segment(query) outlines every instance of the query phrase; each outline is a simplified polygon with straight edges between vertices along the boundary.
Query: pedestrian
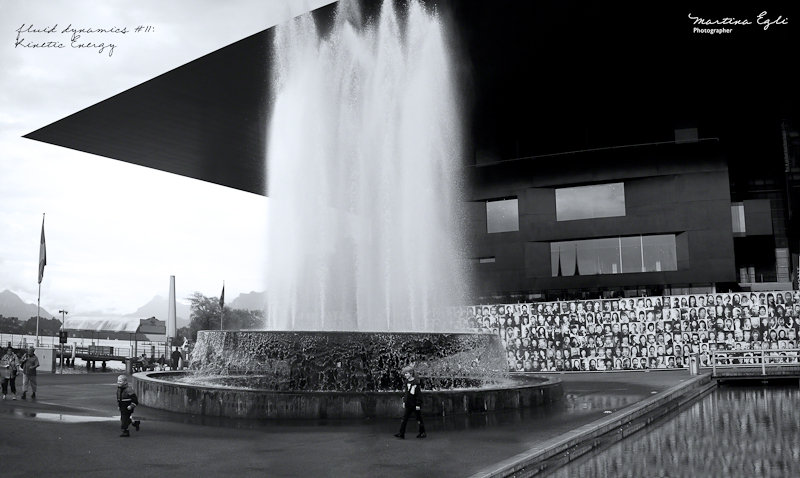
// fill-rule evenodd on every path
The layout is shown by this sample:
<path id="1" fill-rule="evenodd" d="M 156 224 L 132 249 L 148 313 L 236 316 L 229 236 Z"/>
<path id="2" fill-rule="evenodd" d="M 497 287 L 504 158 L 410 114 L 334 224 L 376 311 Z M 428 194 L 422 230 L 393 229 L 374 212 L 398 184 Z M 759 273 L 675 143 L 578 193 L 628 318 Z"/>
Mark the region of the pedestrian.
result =
<path id="1" fill-rule="evenodd" d="M 173 370 L 179 370 L 180 363 L 182 359 L 182 356 L 178 346 L 174 350 L 171 355 L 172 360 Z"/>
<path id="2" fill-rule="evenodd" d="M 399 432 L 393 436 L 402 439 L 406 438 L 404 437 L 407 423 L 412 413 L 414 413 L 418 424 L 418 433 L 417 438 L 425 438 L 426 434 L 421 414 L 421 408 L 422 402 L 420 385 L 413 367 L 409 366 L 402 370 L 405 378 L 404 391 L 404 414 Z"/>
<path id="3" fill-rule="evenodd" d="M 35 355 L 35 348 L 32 346 L 28 346 L 28 351 L 20 360 L 20 366 L 23 372 L 23 387 L 22 400 L 26 400 L 26 393 L 30 388 L 32 400 L 36 398 L 37 382 L 37 369 L 40 364 L 38 356 Z"/>
<path id="4" fill-rule="evenodd" d="M 141 357 L 138 360 L 140 367 L 140 371 L 148 371 L 150 368 L 150 362 L 147 357 L 146 353 L 142 353 Z"/>
<path id="5" fill-rule="evenodd" d="M 5 400 L 10 383 L 10 386 L 13 401 L 17 399 L 16 394 L 16 388 L 15 381 L 19 365 L 19 361 L 10 344 L 7 348 L 6 353 L 0 360 L 0 375 L 2 378 L 2 390 L 3 400 Z"/>
<path id="6" fill-rule="evenodd" d="M 138 399 L 133 389 L 128 382 L 128 377 L 125 375 L 119 375 L 117 381 L 117 401 L 120 412 L 120 416 L 122 433 L 119 437 L 129 437 L 130 435 L 128 428 L 132 424 L 138 433 L 140 428 L 140 420 L 132 421 L 131 417 L 135 408 L 138 404 Z"/>

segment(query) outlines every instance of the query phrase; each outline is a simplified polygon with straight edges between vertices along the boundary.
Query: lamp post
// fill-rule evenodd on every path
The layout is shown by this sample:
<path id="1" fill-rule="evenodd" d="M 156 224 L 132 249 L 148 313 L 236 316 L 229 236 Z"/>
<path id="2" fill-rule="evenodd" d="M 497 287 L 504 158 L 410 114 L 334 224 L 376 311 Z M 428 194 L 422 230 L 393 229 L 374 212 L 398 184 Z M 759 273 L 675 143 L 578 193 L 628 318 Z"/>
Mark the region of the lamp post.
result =
<path id="1" fill-rule="evenodd" d="M 60 374 L 63 374 L 63 368 L 64 358 L 63 349 L 64 343 L 62 338 L 61 340 L 61 332 L 59 335 L 60 349 L 61 349 L 60 358 Z M 68 314 L 68 311 L 64 310 L 58 310 L 62 315 L 62 326 L 61 330 L 64 331 L 65 323 L 65 314 Z"/>

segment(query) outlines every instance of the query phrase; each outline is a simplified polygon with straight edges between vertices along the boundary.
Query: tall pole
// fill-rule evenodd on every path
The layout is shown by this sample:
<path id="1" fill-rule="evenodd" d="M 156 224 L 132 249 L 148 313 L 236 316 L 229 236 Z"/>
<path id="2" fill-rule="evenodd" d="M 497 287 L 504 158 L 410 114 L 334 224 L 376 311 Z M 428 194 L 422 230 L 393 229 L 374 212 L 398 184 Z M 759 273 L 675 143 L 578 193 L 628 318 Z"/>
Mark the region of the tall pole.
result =
<path id="1" fill-rule="evenodd" d="M 41 284 L 43 278 L 44 268 L 46 264 L 46 253 L 44 229 L 45 212 L 43 213 L 43 217 L 40 241 L 38 272 L 38 282 L 37 313 L 37 320 L 35 344 L 37 348 L 39 345 L 39 330 L 40 308 Z"/>
<path id="2" fill-rule="evenodd" d="M 168 311 L 168 315 L 165 340 L 165 360 L 169 360 L 170 356 L 172 342 L 173 338 L 177 336 L 176 309 L 175 276 L 171 274 L 170 278 Z"/>
<path id="3" fill-rule="evenodd" d="M 38 349 L 39 345 L 39 328 L 40 306 L 41 284 L 41 282 L 40 282 L 38 287 L 37 308 L 37 315 L 36 330 L 35 345 Z"/>

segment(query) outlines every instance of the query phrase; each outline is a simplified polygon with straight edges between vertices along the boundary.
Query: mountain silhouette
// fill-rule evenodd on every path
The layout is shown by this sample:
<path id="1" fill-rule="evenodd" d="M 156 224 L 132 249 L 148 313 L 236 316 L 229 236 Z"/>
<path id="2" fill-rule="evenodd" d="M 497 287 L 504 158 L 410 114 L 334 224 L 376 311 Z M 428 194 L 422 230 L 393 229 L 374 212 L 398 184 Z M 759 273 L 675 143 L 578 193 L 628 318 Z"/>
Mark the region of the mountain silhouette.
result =
<path id="1" fill-rule="evenodd" d="M 7 317 L 15 317 L 23 321 L 37 316 L 37 305 L 26 303 L 10 290 L 0 291 L 0 315 Z M 168 317 L 168 298 L 160 296 L 155 297 L 132 313 L 122 315 L 122 317 L 156 317 L 156 319 L 166 321 Z M 258 292 L 254 291 L 246 294 L 241 294 L 230 302 L 226 302 L 226 307 L 235 309 L 262 310 L 266 308 L 266 292 Z M 176 305 L 176 317 L 177 329 L 190 324 L 191 313 L 190 305 L 177 300 Z M 85 317 L 100 316 L 108 316 L 109 314 L 97 311 L 78 314 Z M 40 311 L 40 316 L 46 318 L 57 318 L 43 308 Z"/>
<path id="2" fill-rule="evenodd" d="M 132 313 L 123 315 L 126 317 L 155 317 L 159 320 L 167 320 L 169 311 L 168 306 L 168 297 L 156 296 L 155 297 Z M 191 311 L 189 305 L 176 300 L 176 322 L 177 328 L 188 326 L 190 322 Z"/>
<path id="3" fill-rule="evenodd" d="M 7 317 L 15 317 L 23 321 L 28 320 L 29 318 L 37 316 L 37 305 L 26 303 L 15 294 L 8 290 L 0 292 L 0 315 Z M 51 319 L 56 317 L 43 308 L 39 309 L 39 316 Z"/>

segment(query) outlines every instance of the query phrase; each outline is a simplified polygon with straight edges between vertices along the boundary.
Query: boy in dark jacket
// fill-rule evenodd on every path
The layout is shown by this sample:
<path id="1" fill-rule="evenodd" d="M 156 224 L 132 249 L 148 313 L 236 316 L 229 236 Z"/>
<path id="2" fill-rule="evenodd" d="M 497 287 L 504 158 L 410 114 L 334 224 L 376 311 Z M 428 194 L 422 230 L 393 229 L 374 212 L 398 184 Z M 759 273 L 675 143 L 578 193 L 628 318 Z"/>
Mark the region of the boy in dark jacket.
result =
<path id="1" fill-rule="evenodd" d="M 118 389 L 117 390 L 117 399 L 119 408 L 121 415 L 121 428 L 123 431 L 120 437 L 130 437 L 128 427 L 131 423 L 138 432 L 141 424 L 139 420 L 133 421 L 131 419 L 132 412 L 138 404 L 138 399 L 133 389 L 128 383 L 128 379 L 126 375 L 120 375 L 117 380 Z"/>
<path id="2" fill-rule="evenodd" d="M 406 382 L 404 386 L 404 414 L 399 433 L 394 436 L 403 440 L 407 423 L 412 413 L 414 413 L 418 424 L 418 433 L 417 438 L 425 438 L 426 434 L 423 421 L 421 415 L 421 408 L 422 400 L 420 387 L 414 368 L 409 366 L 403 369 L 403 372 Z"/>

